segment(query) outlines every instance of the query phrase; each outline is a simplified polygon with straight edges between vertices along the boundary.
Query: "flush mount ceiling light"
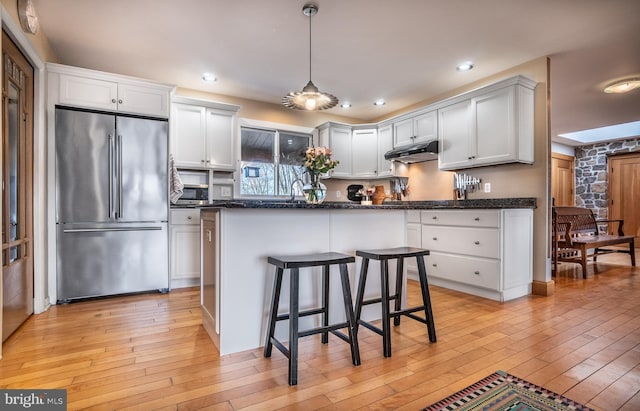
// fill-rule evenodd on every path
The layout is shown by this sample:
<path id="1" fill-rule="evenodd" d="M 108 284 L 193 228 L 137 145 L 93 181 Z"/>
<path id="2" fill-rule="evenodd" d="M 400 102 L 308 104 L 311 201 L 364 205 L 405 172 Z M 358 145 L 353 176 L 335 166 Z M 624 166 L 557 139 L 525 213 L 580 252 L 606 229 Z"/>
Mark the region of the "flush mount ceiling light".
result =
<path id="1" fill-rule="evenodd" d="M 203 73 L 202 78 L 203 81 L 208 82 L 215 82 L 217 79 L 215 75 L 211 73 Z"/>
<path id="2" fill-rule="evenodd" d="M 466 62 L 457 66 L 456 69 L 458 71 L 468 71 L 472 69 L 473 68 L 473 64 L 470 62 Z"/>
<path id="3" fill-rule="evenodd" d="M 605 93 L 625 93 L 637 88 L 640 88 L 640 78 L 633 78 L 629 79 L 625 79 L 611 84 L 607 86 L 604 90 Z"/>
<path id="4" fill-rule="evenodd" d="M 382 106 L 386 104 L 385 100 L 381 99 L 377 99 L 379 100 L 374 101 L 373 105 L 378 106 Z"/>
<path id="5" fill-rule="evenodd" d="M 338 104 L 338 99 L 331 94 L 322 92 L 315 86 L 311 80 L 311 17 L 318 13 L 318 6 L 314 4 L 306 4 L 302 10 L 303 14 L 309 18 L 309 81 L 302 91 L 296 92 L 292 92 L 283 97 L 282 104 L 289 108 L 299 110 L 314 111 L 332 108 Z"/>
<path id="6" fill-rule="evenodd" d="M 348 102 L 344 102 L 339 106 L 342 108 L 349 108 L 353 105 L 352 104 Z"/>

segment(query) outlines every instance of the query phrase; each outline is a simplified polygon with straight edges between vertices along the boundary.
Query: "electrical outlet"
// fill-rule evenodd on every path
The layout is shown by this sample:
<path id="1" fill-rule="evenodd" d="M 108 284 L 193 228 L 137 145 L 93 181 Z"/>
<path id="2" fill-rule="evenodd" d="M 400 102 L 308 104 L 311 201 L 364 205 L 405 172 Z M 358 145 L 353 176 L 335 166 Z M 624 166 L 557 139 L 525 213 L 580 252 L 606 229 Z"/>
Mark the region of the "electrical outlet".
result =
<path id="1" fill-rule="evenodd" d="M 220 193 L 221 197 L 231 197 L 231 187 L 227 187 L 223 186 L 220 189 Z"/>
<path id="2" fill-rule="evenodd" d="M 336 198 L 341 198 L 342 194 L 340 190 L 336 191 Z"/>
<path id="3" fill-rule="evenodd" d="M 484 183 L 484 192 L 486 193 L 490 193 L 491 191 L 491 183 Z"/>

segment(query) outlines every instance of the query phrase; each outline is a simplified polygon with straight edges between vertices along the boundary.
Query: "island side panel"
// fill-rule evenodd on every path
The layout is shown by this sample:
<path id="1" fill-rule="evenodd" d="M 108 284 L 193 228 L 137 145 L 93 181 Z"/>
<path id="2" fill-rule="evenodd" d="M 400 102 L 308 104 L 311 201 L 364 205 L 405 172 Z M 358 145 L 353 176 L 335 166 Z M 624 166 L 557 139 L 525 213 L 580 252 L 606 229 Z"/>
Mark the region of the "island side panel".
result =
<path id="1" fill-rule="evenodd" d="M 355 255 L 355 250 L 361 248 L 383 248 L 405 245 L 406 237 L 405 231 L 406 221 L 405 211 L 401 210 L 261 209 L 222 209 L 220 213 L 220 354 L 224 355 L 264 346 L 269 303 L 273 285 L 274 267 L 267 263 L 267 256 L 274 255 L 335 251 Z M 308 273 L 320 274 L 319 268 L 301 270 L 300 293 L 301 309 L 319 304 L 320 299 L 320 275 L 304 275 Z M 332 270 L 331 293 L 331 320 L 340 320 L 344 315 L 337 267 Z M 370 294 L 379 285 L 379 270 L 377 264 L 371 264 L 372 269 L 367 289 Z M 288 274 L 285 274 L 279 312 L 285 312 L 288 308 Z M 360 266 L 358 262 L 349 266 L 352 294 L 354 298 Z M 316 326 L 318 319 L 309 316 L 301 321 L 301 327 Z M 286 338 L 286 322 L 282 322 L 275 331 L 279 338 Z M 373 306 L 365 314 L 368 319 L 379 318 L 379 309 Z"/>

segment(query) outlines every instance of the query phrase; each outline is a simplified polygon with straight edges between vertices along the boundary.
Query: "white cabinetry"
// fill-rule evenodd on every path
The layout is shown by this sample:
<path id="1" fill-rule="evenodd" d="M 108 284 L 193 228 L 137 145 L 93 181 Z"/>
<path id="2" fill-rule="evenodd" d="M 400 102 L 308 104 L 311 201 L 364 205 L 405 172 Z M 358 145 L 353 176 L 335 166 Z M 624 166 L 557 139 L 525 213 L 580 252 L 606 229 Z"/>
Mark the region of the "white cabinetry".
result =
<path id="1" fill-rule="evenodd" d="M 420 113 L 393 123 L 394 143 L 394 147 L 398 147 L 427 141 L 437 139 L 437 113 L 435 109 L 427 112 Z"/>
<path id="2" fill-rule="evenodd" d="M 125 113 L 139 114 L 165 118 L 169 117 L 169 109 L 170 95 L 173 91 L 173 86 L 143 80 L 96 71 L 54 64 L 48 64 L 48 71 L 52 74 L 49 79 L 57 85 L 58 103 L 63 105 Z"/>
<path id="3" fill-rule="evenodd" d="M 353 131 L 351 139 L 352 177 L 361 178 L 374 178 L 378 176 L 378 138 L 376 129 L 357 129 Z"/>
<path id="4" fill-rule="evenodd" d="M 323 146 L 328 146 L 331 150 L 333 159 L 339 161 L 339 165 L 330 172 L 330 176 L 336 178 L 379 178 L 378 168 L 380 163 L 380 154 L 378 134 L 377 128 L 359 126 L 353 127 L 335 123 L 325 123 L 318 128 L 319 143 Z M 389 165 L 382 176 L 391 176 Z M 384 137 L 390 139 L 389 134 Z"/>
<path id="5" fill-rule="evenodd" d="M 439 168 L 443 170 L 453 170 L 514 162 L 533 163 L 534 123 L 534 93 L 535 83 L 528 79 L 519 76 L 485 88 L 445 101 L 438 110 L 438 132 L 440 148 Z"/>
<path id="6" fill-rule="evenodd" d="M 342 127 L 330 126 L 329 131 L 329 146 L 332 152 L 332 159 L 340 161 L 339 163 L 331 172 L 331 177 L 351 177 L 352 169 L 352 163 L 351 158 L 352 154 L 351 141 L 351 128 L 347 127 Z"/>
<path id="7" fill-rule="evenodd" d="M 381 126 L 378 127 L 378 147 L 377 160 L 378 158 L 377 173 L 377 177 L 389 177 L 393 176 L 393 162 L 384 158 L 385 153 L 393 149 L 393 131 L 392 124 Z"/>
<path id="8" fill-rule="evenodd" d="M 198 285 L 200 281 L 200 214 L 198 209 L 172 209 L 170 213 L 170 268 L 171 288 L 176 288 L 194 286 Z"/>
<path id="9" fill-rule="evenodd" d="M 419 210 L 407 210 L 407 246 L 412 247 L 422 248 L 421 212 Z M 417 263 L 415 258 L 409 258 L 405 260 L 408 276 L 418 281 L 418 272 Z"/>
<path id="10" fill-rule="evenodd" d="M 422 232 L 422 247 L 431 251 L 426 260 L 427 273 L 432 284 L 500 301 L 508 301 L 531 293 L 532 271 L 533 212 L 529 209 L 505 209 L 501 210 L 430 210 L 421 212 Z"/>
<path id="11" fill-rule="evenodd" d="M 239 107 L 231 105 L 181 97 L 175 97 L 172 104 L 171 121 L 171 150 L 177 167 L 200 168 L 228 171 L 234 171 L 236 167 L 234 146 L 235 146 L 236 113 Z"/>

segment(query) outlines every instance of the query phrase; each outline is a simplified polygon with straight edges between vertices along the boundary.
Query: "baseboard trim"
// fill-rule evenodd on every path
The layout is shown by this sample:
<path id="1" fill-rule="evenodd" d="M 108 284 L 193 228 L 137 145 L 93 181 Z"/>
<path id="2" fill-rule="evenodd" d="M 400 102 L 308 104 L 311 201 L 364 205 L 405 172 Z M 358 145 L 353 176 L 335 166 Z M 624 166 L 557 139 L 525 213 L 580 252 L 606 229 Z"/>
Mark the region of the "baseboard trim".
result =
<path id="1" fill-rule="evenodd" d="M 550 296 L 554 294 L 555 290 L 555 282 L 552 280 L 547 282 L 533 281 L 531 290 L 533 295 Z"/>

